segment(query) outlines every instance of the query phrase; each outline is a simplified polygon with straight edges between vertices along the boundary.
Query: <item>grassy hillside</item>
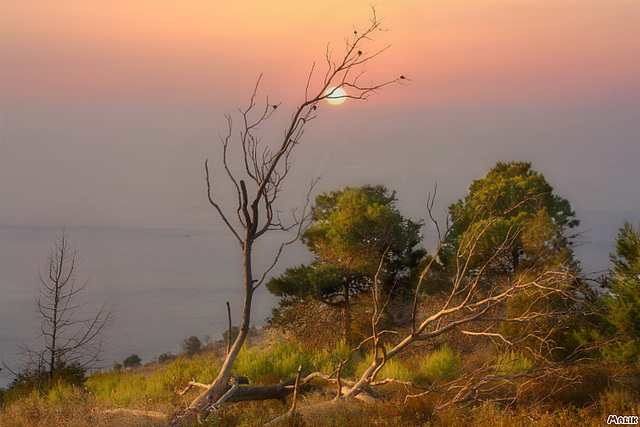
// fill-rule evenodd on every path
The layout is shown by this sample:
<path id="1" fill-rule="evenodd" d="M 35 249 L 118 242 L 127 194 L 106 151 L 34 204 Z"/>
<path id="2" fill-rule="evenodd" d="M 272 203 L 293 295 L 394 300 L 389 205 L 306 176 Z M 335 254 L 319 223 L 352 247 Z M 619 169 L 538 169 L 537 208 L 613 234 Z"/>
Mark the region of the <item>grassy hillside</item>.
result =
<path id="1" fill-rule="evenodd" d="M 59 381 L 45 389 L 36 389 L 27 393 L 9 392 L 4 394 L 4 403 L 0 415 L 0 426 L 167 426 L 170 415 L 178 408 L 186 406 L 200 392 L 193 389 L 181 395 L 191 379 L 206 384 L 214 379 L 221 364 L 220 351 L 206 350 L 192 357 L 180 356 L 166 363 L 155 362 L 136 369 L 123 369 L 118 366 L 108 370 L 92 373 L 82 385 L 71 385 Z M 390 398 L 386 401 L 370 404 L 354 402 L 337 410 L 327 411 L 322 407 L 307 416 L 305 421 L 290 422 L 289 425 L 314 425 L 359 426 L 376 425 L 403 426 L 424 425 L 529 426 L 604 425 L 609 415 L 640 415 L 640 399 L 631 390 L 617 387 L 600 374 L 582 372 L 582 381 L 554 393 L 547 399 L 532 406 L 528 404 L 507 408 L 494 403 L 485 403 L 465 408 L 450 408 L 434 411 L 440 396 L 434 393 L 415 398 L 407 398 L 408 394 L 417 392 L 402 385 L 388 384 L 383 390 Z M 318 370 L 330 373 L 349 350 L 345 345 L 338 345 L 331 351 L 311 351 L 294 342 L 281 342 L 271 339 L 258 346 L 243 351 L 235 364 L 235 374 L 247 376 L 252 385 L 271 384 L 294 376 L 299 365 L 309 372 Z M 443 346 L 436 351 L 424 352 L 417 351 L 401 359 L 391 360 L 378 377 L 390 377 L 427 385 L 432 379 L 470 367 L 473 355 L 465 355 Z M 287 402 L 273 401 L 230 404 L 208 418 L 205 425 L 216 426 L 259 425 L 287 411 L 291 404 L 290 397 Z M 351 378 L 364 369 L 368 353 L 364 351 L 355 356 L 344 369 L 344 377 Z M 300 406 L 317 405 L 330 398 L 312 393 L 301 400 Z M 326 382 L 318 381 L 318 385 L 331 388 Z"/>

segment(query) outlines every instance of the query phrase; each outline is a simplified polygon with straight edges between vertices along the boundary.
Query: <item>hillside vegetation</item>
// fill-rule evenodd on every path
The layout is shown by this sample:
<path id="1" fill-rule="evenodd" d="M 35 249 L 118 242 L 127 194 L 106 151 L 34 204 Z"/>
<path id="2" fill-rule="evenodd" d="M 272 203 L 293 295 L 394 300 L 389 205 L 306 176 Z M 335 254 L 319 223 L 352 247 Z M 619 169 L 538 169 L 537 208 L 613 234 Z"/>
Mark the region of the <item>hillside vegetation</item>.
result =
<path id="1" fill-rule="evenodd" d="M 628 222 L 620 229 L 610 258 L 613 266 L 607 275 L 595 280 L 582 273 L 572 248 L 576 237 L 568 232 L 579 223 L 568 201 L 554 194 L 546 179 L 525 162 L 498 163 L 484 178 L 473 182 L 467 195 L 449 207 L 450 224 L 443 235 L 434 220 L 441 241 L 433 255 L 419 248 L 421 223 L 404 218 L 396 206 L 395 193 L 382 186 L 366 186 L 319 194 L 311 210 L 310 225 L 300 236 L 314 256 L 311 263 L 287 269 L 278 277 L 261 276 L 269 290 L 281 298 L 268 327 L 260 330 L 248 326 L 249 316 L 244 316 L 240 327 L 230 325 L 221 342 L 206 345 L 196 336 L 185 338 L 181 356 L 164 354 L 145 366 L 135 353 L 110 369 L 91 373 L 74 359 L 65 359 L 65 351 L 50 352 L 50 363 L 28 366 L 1 395 L 0 424 L 9 426 L 160 425 L 263 425 L 277 421 L 285 425 L 400 425 L 551 426 L 637 423 L 640 410 L 640 233 Z M 259 284 L 250 273 L 245 279 L 251 294 Z M 430 217 L 434 203 L 426 204 Z"/>
<path id="2" fill-rule="evenodd" d="M 70 384 L 60 380 L 29 392 L 5 392 L 3 408 L 0 412 L 0 426 L 167 426 L 172 412 L 192 400 L 198 391 L 193 389 L 181 395 L 192 379 L 205 383 L 214 380 L 221 363 L 221 355 L 214 351 L 205 350 L 191 357 L 184 354 L 167 363 L 154 362 L 138 368 L 124 369 L 119 366 L 91 374 L 82 384 Z M 462 409 L 453 407 L 434 411 L 439 397 L 430 395 L 406 399 L 407 394 L 413 394 L 409 387 L 391 383 L 383 388 L 389 400 L 369 404 L 357 401 L 348 403 L 341 413 L 332 412 L 324 414 L 320 405 L 317 414 L 306 418 L 306 425 L 364 426 L 369 425 L 409 426 L 424 425 L 527 426 L 603 425 L 610 414 L 640 415 L 640 401 L 638 393 L 613 383 L 605 372 L 580 371 L 580 381 L 554 393 L 552 397 L 532 407 L 526 404 L 506 408 L 496 403 L 487 403 Z M 330 351 L 308 351 L 300 344 L 290 341 L 282 342 L 282 337 L 264 330 L 260 335 L 269 335 L 263 344 L 242 351 L 233 370 L 247 376 L 252 385 L 270 384 L 295 376 L 298 366 L 303 365 L 305 370 L 331 372 L 350 350 L 343 342 Z M 472 366 L 475 354 L 460 354 L 444 344 L 434 351 L 419 349 L 400 359 L 390 361 L 380 374 L 379 378 L 394 378 L 418 384 L 429 384 L 431 380 L 457 371 L 462 366 Z M 271 401 L 230 404 L 207 419 L 205 425 L 213 426 L 260 425 L 276 417 L 288 409 L 292 402 L 290 397 L 287 402 Z M 353 379 L 365 368 L 367 353 L 363 352 L 354 357 L 344 369 L 344 377 Z M 327 399 L 319 393 L 310 393 L 298 405 L 316 405 Z M 303 425 L 294 420 L 284 425 Z M 330 388 L 326 382 L 319 380 L 317 384 Z M 522 368 L 516 363 L 514 369 Z"/>

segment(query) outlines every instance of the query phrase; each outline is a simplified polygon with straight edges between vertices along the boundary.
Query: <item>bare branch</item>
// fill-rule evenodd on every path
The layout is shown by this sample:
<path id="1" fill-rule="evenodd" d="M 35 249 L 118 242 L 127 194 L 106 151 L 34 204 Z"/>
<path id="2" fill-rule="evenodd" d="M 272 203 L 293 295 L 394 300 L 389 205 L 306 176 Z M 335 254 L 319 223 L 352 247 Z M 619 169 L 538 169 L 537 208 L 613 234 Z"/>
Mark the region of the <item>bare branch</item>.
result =
<path id="1" fill-rule="evenodd" d="M 68 240 L 64 225 L 61 231 L 56 237 L 55 244 L 44 266 L 45 272 L 39 270 L 40 286 L 35 300 L 37 311 L 41 320 L 40 335 L 44 341 L 42 350 L 35 350 L 23 344 L 22 349 L 28 360 L 24 369 L 39 374 L 45 374 L 52 379 L 57 368 L 70 364 L 74 364 L 81 368 L 89 368 L 99 361 L 102 344 L 102 334 L 110 324 L 112 315 L 104 305 L 88 318 L 81 310 L 86 304 L 82 302 L 76 302 L 79 295 L 86 288 L 88 281 L 78 283 L 76 279 L 79 260 L 75 245 Z"/>
<path id="2" fill-rule="evenodd" d="M 208 199 L 210 203 L 217 211 L 223 221 L 227 226 L 242 247 L 243 241 L 228 220 L 218 204 L 213 200 L 211 192 L 211 185 L 209 173 L 208 162 L 208 158 L 205 162 L 206 179 Z"/>
<path id="3" fill-rule="evenodd" d="M 278 261 L 284 248 L 298 239 L 304 230 L 310 218 L 309 206 L 312 192 L 317 180 L 311 184 L 302 213 L 292 212 L 293 221 L 283 222 L 276 204 L 293 164 L 291 154 L 294 147 L 300 143 L 308 124 L 317 117 L 318 104 L 326 99 L 329 87 L 347 87 L 351 92 L 348 96 L 353 99 L 367 99 L 370 94 L 392 83 L 401 83 L 402 77 L 379 83 L 364 84 L 360 81 L 366 64 L 384 52 L 386 48 L 368 54 L 363 45 L 373 40 L 373 34 L 381 29 L 374 11 L 372 20 L 367 30 L 347 40 L 345 52 L 339 60 L 334 62 L 330 48 L 326 51 L 327 70 L 320 82 L 314 85 L 315 62 L 311 68 L 304 88 L 304 101 L 295 108 L 282 137 L 277 143 L 266 143 L 258 134 L 259 127 L 274 116 L 280 104 L 271 104 L 268 98 L 261 108 L 257 101 L 258 89 L 262 76 L 257 80 L 247 107 L 239 110 L 239 132 L 236 137 L 233 132 L 234 120 L 227 114 L 228 134 L 222 141 L 223 149 L 222 164 L 236 192 L 237 200 L 236 212 L 238 223 L 233 226 L 212 194 L 212 185 L 207 161 L 205 167 L 208 200 L 242 248 L 245 296 L 239 335 L 229 350 L 218 376 L 208 389 L 196 399 L 175 424 L 183 425 L 195 420 L 199 413 L 205 415 L 212 402 L 218 401 L 228 390 L 231 369 L 249 331 L 253 293 L 263 283 Z M 253 271 L 253 244 L 269 231 L 294 231 L 295 235 L 281 243 L 270 265 L 260 275 Z M 232 171 L 229 150 L 233 139 L 237 142 L 241 165 Z"/>

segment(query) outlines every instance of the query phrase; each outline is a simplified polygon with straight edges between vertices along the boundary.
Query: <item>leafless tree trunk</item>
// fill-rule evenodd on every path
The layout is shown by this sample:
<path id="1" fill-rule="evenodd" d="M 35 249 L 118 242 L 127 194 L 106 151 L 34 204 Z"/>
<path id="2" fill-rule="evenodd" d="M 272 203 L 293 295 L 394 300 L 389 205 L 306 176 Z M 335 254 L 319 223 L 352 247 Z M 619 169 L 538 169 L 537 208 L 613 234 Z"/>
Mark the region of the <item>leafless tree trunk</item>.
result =
<path id="1" fill-rule="evenodd" d="M 355 397 L 367 387 L 392 381 L 375 382 L 376 375 L 388 360 L 400 354 L 415 342 L 432 340 L 448 332 L 455 332 L 490 339 L 500 354 L 505 355 L 512 351 L 526 350 L 533 367 L 517 373 L 506 372 L 510 362 L 505 357 L 490 361 L 480 368 L 456 378 L 443 378 L 426 387 L 413 385 L 416 389 L 426 390 L 419 395 L 431 392 L 441 392 L 445 398 L 443 404 L 474 402 L 478 400 L 494 398 L 515 399 L 521 391 L 521 387 L 512 395 L 501 394 L 515 379 L 527 377 L 533 382 L 533 377 L 555 378 L 559 382 L 569 379 L 562 366 L 585 362 L 586 349 L 579 347 L 561 360 L 554 360 L 552 352 L 563 344 L 554 340 L 554 334 L 566 327 L 568 321 L 572 321 L 583 307 L 575 290 L 576 273 L 566 265 L 548 266 L 533 265 L 528 269 L 505 283 L 494 283 L 490 290 L 482 284 L 488 280 L 487 274 L 492 261 L 509 251 L 512 241 L 518 237 L 522 230 L 513 227 L 491 258 L 482 265 L 471 268 L 470 261 L 483 235 L 489 232 L 498 216 L 486 220 L 457 252 L 451 290 L 440 299 L 440 305 L 435 311 L 423 313 L 424 319 L 420 321 L 419 298 L 420 288 L 428 275 L 446 238 L 446 233 L 442 236 L 432 262 L 421 273 L 412 310 L 412 328 L 408 334 L 394 342 L 381 340 L 377 316 L 379 303 L 377 294 L 378 280 L 376 276 L 374 290 L 373 342 L 376 353 L 369 366 L 343 398 Z M 511 299 L 525 295 L 538 296 L 516 316 L 505 315 L 504 305 Z M 508 337 L 500 332 L 500 325 L 508 322 L 535 326 L 529 329 L 524 328 L 520 335 Z M 552 297 L 564 298 L 573 307 L 560 309 L 549 304 L 537 304 Z M 433 205 L 431 201 L 427 204 L 430 216 Z"/>
<path id="2" fill-rule="evenodd" d="M 104 306 L 88 318 L 81 312 L 86 303 L 78 300 L 79 294 L 86 289 L 87 281 L 79 283 L 76 278 L 79 261 L 75 245 L 69 241 L 64 226 L 61 233 L 57 235 L 54 248 L 51 252 L 45 265 L 44 271 L 40 270 L 40 283 L 36 303 L 39 316 L 42 320 L 41 335 L 45 341 L 44 349 L 38 351 L 23 345 L 23 349 L 29 358 L 28 369 L 33 369 L 46 374 L 50 379 L 54 377 L 56 369 L 66 364 L 75 364 L 82 368 L 87 368 L 98 362 L 102 344 L 102 333 L 110 322 L 111 314 Z"/>
<path id="3" fill-rule="evenodd" d="M 254 90 L 247 108 L 239 111 L 241 120 L 238 145 L 242 152 L 242 164 L 239 171 L 231 166 L 229 150 L 233 137 L 234 123 L 231 115 L 227 115 L 228 132 L 222 141 L 222 165 L 232 186 L 236 191 L 235 225 L 231 223 L 233 214 L 223 208 L 213 194 L 212 183 L 207 160 L 205 167 L 209 201 L 238 243 L 242 252 L 244 278 L 243 282 L 244 296 L 239 334 L 227 355 L 217 378 L 184 412 L 174 419 L 174 424 L 181 425 L 192 421 L 199 417 L 206 417 L 211 408 L 230 388 L 229 381 L 232 367 L 249 331 L 253 296 L 277 262 L 284 247 L 297 240 L 309 219 L 308 203 L 315 180 L 311 185 L 304 209 L 299 213 L 293 210 L 293 221 L 287 225 L 282 222 L 275 204 L 292 165 L 290 155 L 295 146 L 300 143 L 307 124 L 315 118 L 319 103 L 326 99 L 328 90 L 332 88 L 345 88 L 349 99 L 365 99 L 372 93 L 389 84 L 401 82 L 404 76 L 381 83 L 361 83 L 365 65 L 387 48 L 369 53 L 365 50 L 366 45 L 381 28 L 374 12 L 370 27 L 362 33 L 355 31 L 352 37 L 347 38 L 344 54 L 336 61 L 328 48 L 326 54 L 327 70 L 318 84 L 314 82 L 314 64 L 307 80 L 304 100 L 295 110 L 281 141 L 273 146 L 263 145 L 256 133 L 260 125 L 271 118 L 280 104 L 270 104 L 268 99 L 261 109 L 256 102 L 259 80 Z M 294 231 L 294 236 L 281 244 L 268 268 L 259 275 L 253 269 L 253 248 L 256 241 L 269 231 Z"/>
<path id="4" fill-rule="evenodd" d="M 509 253 L 511 242 L 522 230 L 513 227 L 492 257 L 480 266 L 470 267 L 470 262 L 484 234 L 489 233 L 498 216 L 477 227 L 474 235 L 457 251 L 451 289 L 439 298 L 430 310 L 420 310 L 420 288 L 428 278 L 449 230 L 442 236 L 432 262 L 422 270 L 412 309 L 411 330 L 404 335 L 379 329 L 381 315 L 389 301 L 381 302 L 379 288 L 379 269 L 374 278 L 372 326 L 373 334 L 360 344 L 373 343 L 374 354 L 370 364 L 355 382 L 340 380 L 340 367 L 332 376 L 337 383 L 339 390 L 332 404 L 336 410 L 343 407 L 342 402 L 366 394 L 369 400 L 383 397 L 374 387 L 392 382 L 399 383 L 415 390 L 408 398 L 434 393 L 441 395 L 440 407 L 456 404 L 469 405 L 481 400 L 493 400 L 509 404 L 522 397 L 524 391 L 543 381 L 552 384 L 553 391 L 566 386 L 575 378 L 575 373 L 564 368 L 569 365 L 584 365 L 589 363 L 589 349 L 579 346 L 560 359 L 554 357 L 553 352 L 564 345 L 553 336 L 576 318 L 584 308 L 575 287 L 576 281 L 575 272 L 565 265 L 543 267 L 533 266 L 505 283 L 497 283 L 489 289 L 482 283 L 488 279 L 489 266 L 496 258 Z M 376 381 L 376 376 L 389 360 L 399 355 L 418 342 L 430 341 L 451 332 L 482 337 L 492 341 L 498 355 L 479 367 L 440 378 L 425 386 L 390 378 Z M 534 300 L 516 315 L 507 315 L 503 307 L 509 300 L 524 295 L 532 295 Z M 500 330 L 500 324 L 515 323 L 531 326 L 515 336 L 505 336 Z M 512 369 L 514 362 L 509 356 L 515 353 L 526 354 L 532 366 L 519 370 Z M 569 301 L 570 309 L 560 308 L 541 302 L 552 297 L 564 298 Z M 313 408 L 299 407 L 296 413 L 303 417 L 306 411 L 313 412 Z M 316 373 L 300 379 L 305 385 L 309 378 L 328 376 Z M 286 414 L 268 425 L 276 424 L 288 419 Z M 433 204 L 431 199 L 427 204 L 431 218 Z M 329 412 L 332 406 L 328 405 L 324 410 Z"/>
<path id="5" fill-rule="evenodd" d="M 436 409 L 455 404 L 469 405 L 482 400 L 492 400 L 507 404 L 515 402 L 522 398 L 526 391 L 543 382 L 550 384 L 550 393 L 568 385 L 575 377 L 575 372 L 564 368 L 570 365 L 589 365 L 589 348 L 577 347 L 560 359 L 552 353 L 564 344 L 553 335 L 562 330 L 582 312 L 581 300 L 576 288 L 575 272 L 565 265 L 548 266 L 534 265 L 511 279 L 487 288 L 486 282 L 490 277 L 490 266 L 496 258 L 509 253 L 512 240 L 517 238 L 522 230 L 512 227 L 494 254 L 481 265 L 471 268 L 471 260 L 484 235 L 490 231 L 498 215 L 476 228 L 475 233 L 458 249 L 450 289 L 433 304 L 421 308 L 420 288 L 428 278 L 434 262 L 425 267 L 421 275 L 412 308 L 411 329 L 403 335 L 396 331 L 380 330 L 379 324 L 390 298 L 383 300 L 379 277 L 385 254 L 373 279 L 371 323 L 373 334 L 351 351 L 352 355 L 368 343 L 373 344 L 374 353 L 370 364 L 355 382 L 341 377 L 341 370 L 347 361 L 341 363 L 336 371 L 330 375 L 318 372 L 304 376 L 300 375 L 276 385 L 267 387 L 245 387 L 235 384 L 219 402 L 268 399 L 284 399 L 295 390 L 294 383 L 302 392 L 313 390 L 311 382 L 314 378 L 321 378 L 336 386 L 335 399 L 322 405 L 324 414 L 334 410 L 342 410 L 349 399 L 357 398 L 369 402 L 386 398 L 376 387 L 394 382 L 416 391 L 406 398 L 413 398 L 435 393 L 442 397 Z M 401 354 L 415 343 L 434 340 L 444 334 L 453 332 L 485 338 L 493 343 L 497 356 L 488 358 L 484 364 L 436 379 L 429 384 L 416 384 L 392 378 L 376 380 L 377 375 L 389 360 Z M 504 310 L 506 302 L 524 295 L 533 296 L 532 300 L 517 315 L 510 315 Z M 303 417 L 314 412 L 315 407 L 295 406 L 295 408 L 267 424 L 274 425 L 285 421 L 295 414 Z M 528 325 L 517 334 L 505 335 L 499 327 L 506 323 Z M 514 370 L 513 354 L 530 359 L 530 367 Z M 552 297 L 565 299 L 569 303 L 564 307 L 558 307 L 546 301 Z M 449 228 L 441 238 L 434 259 L 445 241 Z"/>

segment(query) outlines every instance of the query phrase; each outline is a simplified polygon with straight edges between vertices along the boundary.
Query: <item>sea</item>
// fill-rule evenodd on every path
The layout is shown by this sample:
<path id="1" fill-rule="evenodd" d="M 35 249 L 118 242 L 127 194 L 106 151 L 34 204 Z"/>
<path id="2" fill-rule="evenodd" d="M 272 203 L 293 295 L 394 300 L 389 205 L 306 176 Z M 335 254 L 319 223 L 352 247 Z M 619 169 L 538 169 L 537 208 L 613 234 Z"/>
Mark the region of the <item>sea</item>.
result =
<path id="1" fill-rule="evenodd" d="M 226 302 L 231 304 L 233 324 L 238 324 L 241 317 L 243 290 L 241 249 L 225 229 L 65 226 L 66 237 L 75 245 L 79 262 L 75 271 L 77 282 L 87 282 L 84 292 L 77 295 L 77 302 L 84 303 L 86 314 L 105 306 L 112 314 L 112 324 L 105 330 L 101 362 L 97 367 L 106 368 L 134 353 L 147 362 L 164 353 L 180 353 L 183 339 L 196 335 L 203 342 L 220 340 L 228 325 Z M 46 262 L 63 227 L 38 225 L 0 225 L 0 359 L 7 367 L 0 372 L 0 387 L 8 385 L 13 378 L 8 368 L 15 371 L 20 369 L 24 360 L 20 347 L 42 348 L 43 344 L 35 299 L 40 285 L 40 274 L 46 273 Z M 258 327 L 265 324 L 278 300 L 262 286 L 254 296 L 252 323 Z M 267 267 L 278 247 L 274 241 L 256 247 L 258 269 Z M 273 273 L 278 274 L 293 262 L 302 261 L 304 249 L 300 245 L 290 249 Z"/>
<path id="2" fill-rule="evenodd" d="M 233 325 L 237 325 L 242 316 L 243 285 L 241 248 L 225 228 L 167 228 L 65 225 L 64 231 L 69 241 L 75 244 L 79 263 L 75 271 L 77 282 L 86 283 L 85 291 L 77 296 L 77 302 L 84 303 L 85 314 L 106 307 L 112 314 L 112 322 L 105 331 L 100 363 L 95 367 L 108 368 L 135 353 L 146 363 L 165 353 L 179 354 L 184 339 L 195 335 L 203 342 L 220 340 L 228 325 L 226 302 L 231 304 Z M 0 388 L 8 385 L 14 377 L 9 370 L 18 371 L 25 361 L 20 346 L 42 349 L 43 345 L 40 329 L 42 321 L 38 316 L 36 302 L 41 273 L 46 273 L 46 262 L 63 227 L 47 225 L 14 225 L 0 224 L 0 364 Z M 592 236 L 592 242 L 576 248 L 579 257 L 595 276 L 604 271 L 616 228 Z M 263 285 L 256 292 L 252 309 L 252 323 L 258 327 L 265 325 L 278 301 Z M 271 264 L 282 237 L 273 233 L 255 246 L 255 271 L 262 271 Z M 270 276 L 278 275 L 286 268 L 310 261 L 310 256 L 303 244 L 297 243 L 286 249 Z"/>

